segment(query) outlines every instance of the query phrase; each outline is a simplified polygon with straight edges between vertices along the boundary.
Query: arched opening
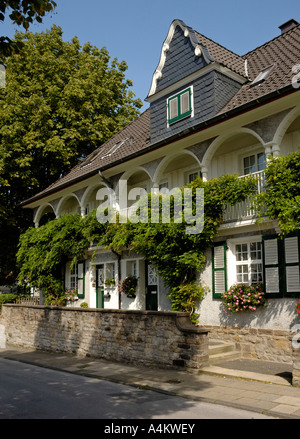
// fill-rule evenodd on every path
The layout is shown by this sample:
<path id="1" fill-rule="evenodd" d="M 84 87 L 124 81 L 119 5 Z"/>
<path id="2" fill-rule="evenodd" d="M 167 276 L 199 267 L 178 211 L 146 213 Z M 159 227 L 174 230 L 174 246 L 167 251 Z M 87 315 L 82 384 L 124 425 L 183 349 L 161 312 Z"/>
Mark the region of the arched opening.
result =
<path id="1" fill-rule="evenodd" d="M 57 216 L 60 216 L 67 213 L 75 213 L 80 214 L 80 206 L 79 202 L 77 198 L 74 194 L 72 194 L 63 198 L 60 202 L 57 208 Z"/>
<path id="2" fill-rule="evenodd" d="M 46 204 L 39 207 L 34 217 L 34 223 L 36 227 L 44 225 L 50 221 L 56 218 L 56 216 L 53 208 L 50 204 Z"/>
<path id="3" fill-rule="evenodd" d="M 299 150 L 300 142 L 300 115 L 294 119 L 290 124 L 285 132 L 284 136 L 283 134 L 282 142 L 280 146 L 280 154 L 285 156 L 291 153 L 295 152 Z"/>
<path id="4" fill-rule="evenodd" d="M 198 177 L 202 177 L 200 164 L 194 155 L 190 153 L 186 152 L 181 153 L 173 156 L 167 157 L 162 161 L 155 173 L 155 182 L 159 185 L 159 189 L 165 188 L 171 189 L 185 185 L 189 183 Z"/>
<path id="5" fill-rule="evenodd" d="M 236 173 L 241 176 L 256 172 L 262 171 L 265 167 L 266 159 L 265 148 L 260 138 L 252 132 L 246 131 L 242 131 L 225 138 L 219 137 L 216 141 L 212 143 L 209 149 L 206 153 L 203 160 L 208 170 L 210 178 L 217 178 L 225 174 L 234 174 Z"/>

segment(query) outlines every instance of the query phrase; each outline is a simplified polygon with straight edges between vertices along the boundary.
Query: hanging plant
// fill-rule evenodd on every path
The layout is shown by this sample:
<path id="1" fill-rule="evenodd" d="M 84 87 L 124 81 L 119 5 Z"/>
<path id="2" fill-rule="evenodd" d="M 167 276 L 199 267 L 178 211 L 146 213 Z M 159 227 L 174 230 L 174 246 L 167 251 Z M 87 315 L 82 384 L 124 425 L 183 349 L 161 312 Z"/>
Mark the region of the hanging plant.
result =
<path id="1" fill-rule="evenodd" d="M 221 297 L 223 301 L 224 310 L 233 313 L 245 311 L 256 311 L 258 307 L 266 306 L 266 298 L 265 300 L 263 289 L 261 284 L 250 285 L 243 283 L 239 284 L 237 283 L 230 287 Z"/>
<path id="2" fill-rule="evenodd" d="M 119 289 L 120 292 L 126 295 L 130 298 L 135 298 L 136 296 L 136 291 L 138 279 L 136 276 L 127 276 L 124 280 L 120 282 Z"/>

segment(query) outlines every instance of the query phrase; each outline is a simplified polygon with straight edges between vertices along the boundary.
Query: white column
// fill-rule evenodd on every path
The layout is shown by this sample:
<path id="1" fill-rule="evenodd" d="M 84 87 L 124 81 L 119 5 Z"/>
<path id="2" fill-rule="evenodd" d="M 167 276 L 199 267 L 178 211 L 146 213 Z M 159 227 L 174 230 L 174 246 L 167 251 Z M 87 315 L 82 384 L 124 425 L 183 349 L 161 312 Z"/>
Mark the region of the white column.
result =
<path id="1" fill-rule="evenodd" d="M 272 147 L 272 151 L 273 157 L 281 155 L 280 154 L 280 146 L 277 144 L 273 144 Z"/>
<path id="2" fill-rule="evenodd" d="M 207 181 L 208 179 L 208 169 L 204 166 L 202 166 L 201 169 L 202 177 L 203 181 Z"/>

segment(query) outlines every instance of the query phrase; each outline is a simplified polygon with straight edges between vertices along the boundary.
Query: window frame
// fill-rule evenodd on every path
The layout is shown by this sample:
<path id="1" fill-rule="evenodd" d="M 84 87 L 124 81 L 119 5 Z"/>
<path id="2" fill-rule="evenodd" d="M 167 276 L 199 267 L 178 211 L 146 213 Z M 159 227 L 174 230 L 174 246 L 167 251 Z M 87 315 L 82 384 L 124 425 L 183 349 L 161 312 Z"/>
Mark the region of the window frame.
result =
<path id="1" fill-rule="evenodd" d="M 238 283 L 245 283 L 250 284 L 259 283 L 263 283 L 263 263 L 262 246 L 262 242 L 260 237 L 255 239 L 251 238 L 249 239 L 245 239 L 234 243 L 234 249 L 233 249 L 235 260 L 235 281 Z M 257 264 L 261 264 L 261 280 L 255 281 L 253 279 L 252 265 Z M 247 245 L 246 254 L 247 252 L 247 258 L 238 260 L 237 256 L 239 252 L 240 254 L 245 253 L 245 251 L 237 252 L 237 246 Z M 247 280 L 241 280 L 243 281 L 238 280 L 238 276 L 241 275 L 243 276 L 244 273 L 238 273 L 237 267 L 241 267 L 242 266 L 247 266 Z M 252 259 L 252 255 L 251 244 L 255 244 L 260 243 L 260 249 L 255 250 L 256 253 L 260 252 L 260 258 Z"/>
<path id="2" fill-rule="evenodd" d="M 266 166 L 266 156 L 265 151 L 258 151 L 254 153 L 248 153 L 248 154 L 243 156 L 242 159 L 242 166 L 243 174 L 241 175 L 249 175 L 253 173 L 260 172 L 264 170 Z M 249 158 L 254 157 L 255 159 L 255 170 L 247 173 L 245 173 L 245 159 L 251 159 Z M 263 155 L 264 157 L 264 163 L 265 165 L 263 169 L 258 169 L 258 163 L 259 165 L 258 157 L 259 155 Z"/>
<path id="3" fill-rule="evenodd" d="M 190 86 L 171 96 L 167 98 L 167 116 L 168 126 L 169 126 L 181 120 L 191 116 L 193 115 L 193 88 L 194 87 Z M 182 110 L 181 97 L 188 92 L 189 94 L 189 109 L 186 111 L 182 112 Z M 174 101 L 175 99 L 177 102 L 177 114 L 176 116 L 171 118 L 170 104 Z"/>
<path id="4" fill-rule="evenodd" d="M 83 299 L 85 296 L 85 262 L 86 261 L 82 260 L 77 262 L 77 263 L 73 265 L 72 270 L 70 267 L 71 264 L 69 265 L 67 273 L 68 274 L 67 279 L 68 288 L 72 290 L 72 289 L 77 290 L 77 294 L 78 298 Z M 80 265 L 81 266 L 80 271 L 78 267 L 78 266 Z M 81 285 L 81 288 L 78 286 Z"/>

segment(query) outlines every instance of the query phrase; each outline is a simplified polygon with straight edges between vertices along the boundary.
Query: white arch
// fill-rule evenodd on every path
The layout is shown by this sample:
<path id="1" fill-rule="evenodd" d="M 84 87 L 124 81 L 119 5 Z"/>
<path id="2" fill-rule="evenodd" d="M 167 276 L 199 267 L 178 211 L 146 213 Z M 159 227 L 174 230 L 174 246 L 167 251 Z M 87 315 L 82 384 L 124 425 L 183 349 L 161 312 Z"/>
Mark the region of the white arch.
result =
<path id="1" fill-rule="evenodd" d="M 163 172 L 170 163 L 175 159 L 181 156 L 182 155 L 188 155 L 194 158 L 198 164 L 200 169 L 201 165 L 201 164 L 199 160 L 195 154 L 190 151 L 186 150 L 183 150 L 178 152 L 171 155 L 166 156 L 159 164 L 154 174 L 153 181 L 154 183 L 158 183 L 161 179 Z"/>
<path id="2" fill-rule="evenodd" d="M 226 141 L 235 136 L 239 134 L 249 134 L 253 136 L 264 146 L 265 144 L 262 138 L 254 131 L 248 128 L 241 128 L 232 132 L 222 135 L 221 135 L 215 139 L 213 141 L 208 148 L 203 157 L 202 162 L 202 166 L 206 168 L 208 168 L 213 157 L 215 153 L 222 144 Z"/>
<path id="3" fill-rule="evenodd" d="M 108 187 L 106 183 L 102 181 L 99 182 L 99 183 L 92 186 L 87 187 L 82 197 L 80 204 L 80 208 L 83 209 L 85 208 L 89 197 L 95 189 L 99 189 L 102 187 Z"/>
<path id="4" fill-rule="evenodd" d="M 135 167 L 135 168 L 124 172 L 120 178 L 119 181 L 121 180 L 127 180 L 127 182 L 129 178 L 139 171 L 141 171 L 145 172 L 148 176 L 151 182 L 152 180 L 151 176 L 149 173 L 147 169 L 146 169 L 142 166 L 141 166 L 140 166 Z M 119 182 L 118 183 L 117 187 L 118 185 L 119 187 Z"/>
<path id="5" fill-rule="evenodd" d="M 43 215 L 46 208 L 49 207 L 51 208 L 55 216 L 55 211 L 53 207 L 50 203 L 45 203 L 38 207 L 38 208 L 34 216 L 33 221 L 36 226 L 38 226 L 41 219 Z"/>
<path id="6" fill-rule="evenodd" d="M 278 126 L 275 133 L 273 140 L 274 145 L 275 144 L 280 145 L 285 134 L 287 130 L 294 120 L 299 116 L 300 116 L 300 107 L 295 107 L 297 108 L 294 108 L 286 115 Z"/>
<path id="7" fill-rule="evenodd" d="M 77 196 L 73 193 L 66 195 L 60 199 L 60 200 L 57 206 L 55 214 L 56 214 L 56 217 L 59 217 L 61 214 L 61 208 L 65 202 L 66 201 L 71 198 L 75 198 L 76 199 L 78 203 L 78 207 L 80 208 L 80 202 Z"/>

